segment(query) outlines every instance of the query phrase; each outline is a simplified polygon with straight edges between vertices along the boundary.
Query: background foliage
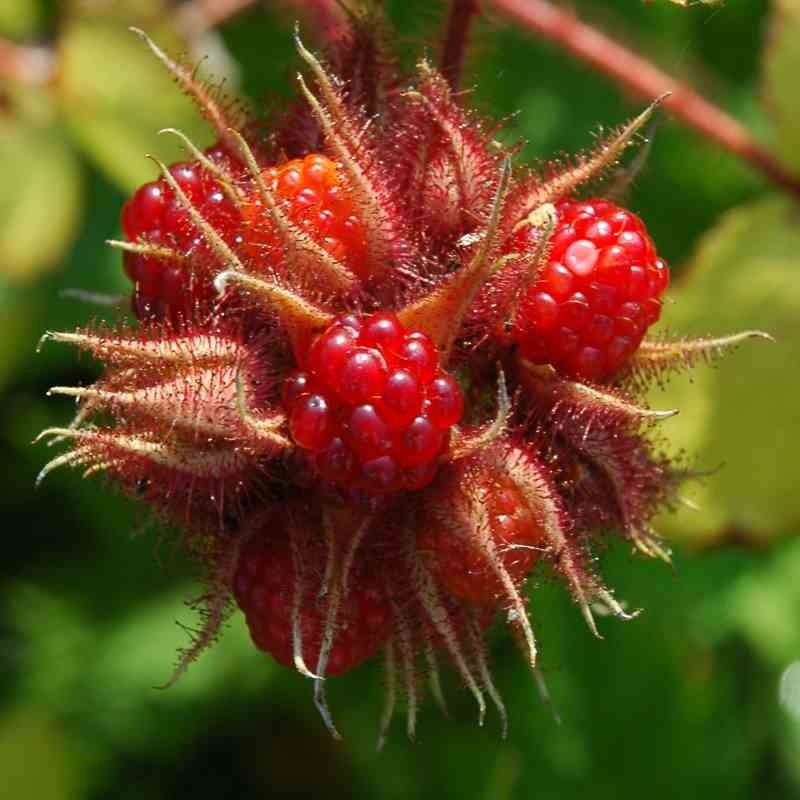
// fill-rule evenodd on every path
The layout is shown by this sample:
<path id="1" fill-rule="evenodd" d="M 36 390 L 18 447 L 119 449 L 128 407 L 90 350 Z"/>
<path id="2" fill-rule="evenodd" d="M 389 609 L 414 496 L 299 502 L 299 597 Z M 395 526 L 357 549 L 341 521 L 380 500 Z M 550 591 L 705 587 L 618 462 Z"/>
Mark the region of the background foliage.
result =
<path id="1" fill-rule="evenodd" d="M 528 674 L 507 638 L 499 635 L 493 650 L 497 678 L 512 713 L 509 741 L 500 741 L 495 720 L 478 730 L 469 698 L 452 675 L 448 686 L 453 721 L 427 711 L 416 744 L 408 744 L 398 727 L 381 756 L 373 753 L 381 691 L 379 670 L 370 664 L 334 684 L 331 700 L 346 742 L 330 741 L 314 711 L 308 684 L 253 649 L 238 617 L 218 646 L 169 692 L 152 688 L 169 677 L 172 654 L 186 639 L 176 621 L 192 623 L 182 601 L 197 591 L 192 568 L 134 507 L 96 480 L 81 482 L 77 474 L 57 474 L 35 492 L 34 479 L 48 452 L 29 443 L 39 429 L 68 419 L 69 403 L 43 397 L 48 386 L 91 381 L 95 366 L 52 343 L 36 354 L 34 345 L 45 329 L 73 327 L 98 311 L 62 294 L 67 288 L 115 294 L 126 290 L 118 259 L 102 242 L 116 235 L 124 194 L 154 174 L 145 152 L 175 160 L 180 154 L 157 130 L 170 124 L 208 141 L 191 108 L 126 26 L 135 22 L 172 50 L 187 49 L 157 0 L 78 2 L 6 0 L 0 5 L 0 36 L 55 45 L 59 80 L 46 88 L 0 83 L 0 433 L 4 532 L 0 592 L 0 774 L 6 797 L 35 799 L 212 797 L 529 798 L 800 797 L 800 500 L 798 372 L 800 361 L 799 207 L 738 162 L 665 117 L 629 201 L 645 217 L 678 279 L 665 318 L 674 333 L 725 333 L 748 327 L 768 329 L 778 343 L 749 343 L 715 369 L 702 368 L 654 393 L 653 403 L 682 410 L 663 430 L 688 463 L 711 473 L 685 493 L 701 510 L 682 509 L 660 525 L 675 544 L 675 569 L 633 558 L 621 546 L 604 555 L 604 570 L 622 598 L 647 612 L 629 625 L 603 619 L 604 642 L 592 639 L 564 591 L 542 579 L 534 588 L 532 612 L 544 650 L 542 665 L 561 724 L 541 705 Z M 800 170 L 800 4 L 795 0 L 730 0 L 724 5 L 580 1 L 575 9 L 713 97 Z M 589 146 L 599 125 L 614 125 L 640 107 L 601 76 L 491 15 L 481 23 L 468 82 L 475 81 L 474 103 L 498 119 L 509 116 L 508 135 L 525 140 L 524 155 L 534 161 Z M 191 58 L 210 53 L 204 68 L 228 76 L 231 87 L 258 108 L 289 92 L 297 63 L 290 46 L 291 14 L 268 3 L 194 43 Z M 407 62 L 432 41 L 442 7 L 427 0 L 393 0 L 387 4 Z"/>

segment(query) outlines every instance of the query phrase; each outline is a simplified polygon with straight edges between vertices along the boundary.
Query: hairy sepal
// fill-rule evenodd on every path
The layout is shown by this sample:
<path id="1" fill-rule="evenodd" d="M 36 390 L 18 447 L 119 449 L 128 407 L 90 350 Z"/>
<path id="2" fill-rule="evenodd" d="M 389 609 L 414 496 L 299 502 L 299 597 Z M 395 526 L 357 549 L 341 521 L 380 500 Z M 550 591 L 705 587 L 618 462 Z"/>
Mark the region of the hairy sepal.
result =
<path id="1" fill-rule="evenodd" d="M 423 60 L 418 66 L 419 78 L 417 89 L 406 93 L 407 103 L 417 106 L 406 115 L 408 128 L 412 124 L 417 128 L 415 153 L 401 152 L 398 146 L 398 167 L 408 189 L 405 193 L 410 213 L 418 218 L 423 232 L 444 247 L 451 246 L 459 238 L 478 229 L 488 217 L 501 173 L 503 154 L 483 131 L 481 125 L 463 110 L 455 100 L 445 78 Z"/>

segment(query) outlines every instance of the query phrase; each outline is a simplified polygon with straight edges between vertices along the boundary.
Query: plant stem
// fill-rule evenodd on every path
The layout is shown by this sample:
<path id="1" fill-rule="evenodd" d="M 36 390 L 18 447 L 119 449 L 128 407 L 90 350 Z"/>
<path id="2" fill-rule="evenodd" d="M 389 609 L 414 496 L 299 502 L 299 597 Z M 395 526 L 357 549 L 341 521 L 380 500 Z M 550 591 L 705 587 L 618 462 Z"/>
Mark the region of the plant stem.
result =
<path id="1" fill-rule="evenodd" d="M 685 84 L 663 71 L 651 62 L 598 30 L 576 18 L 572 13 L 543 0 L 492 0 L 495 7 L 526 28 L 555 43 L 616 81 L 636 95 L 650 100 L 669 92 L 664 104 L 672 113 L 690 127 L 752 165 L 784 190 L 800 197 L 800 176 L 794 175 L 754 139 L 746 127 Z"/>
<path id="2" fill-rule="evenodd" d="M 466 48 L 468 43 L 470 28 L 475 16 L 480 12 L 478 0 L 452 0 L 449 9 L 440 61 L 441 70 L 451 87 L 456 91 L 459 86 L 463 70 Z"/>

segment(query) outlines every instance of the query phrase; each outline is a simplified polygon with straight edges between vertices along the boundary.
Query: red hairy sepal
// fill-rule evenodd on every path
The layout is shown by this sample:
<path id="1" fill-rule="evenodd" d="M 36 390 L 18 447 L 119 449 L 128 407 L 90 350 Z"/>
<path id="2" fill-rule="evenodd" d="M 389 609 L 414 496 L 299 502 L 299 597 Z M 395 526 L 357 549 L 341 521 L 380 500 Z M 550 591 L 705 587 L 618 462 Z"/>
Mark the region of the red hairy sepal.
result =
<path id="1" fill-rule="evenodd" d="M 142 497 L 159 512 L 185 523 L 199 524 L 234 513 L 258 479 L 262 462 L 279 456 L 290 444 L 280 431 L 285 416 L 269 402 L 275 390 L 273 376 L 257 339 L 206 329 L 172 331 L 164 327 L 158 332 L 148 331 L 117 333 L 102 329 L 71 334 L 48 333 L 49 339 L 74 344 L 105 361 L 108 369 L 99 380 L 90 387 L 53 387 L 49 394 L 75 397 L 80 405 L 72 427 L 47 429 L 40 436 L 72 440 L 72 451 L 54 459 L 40 472 L 39 480 L 61 464 L 84 468 L 88 474 L 104 471 L 134 494 Z M 91 419 L 109 414 L 115 425 L 91 424 Z M 230 449 L 229 441 L 239 441 L 239 448 Z"/>

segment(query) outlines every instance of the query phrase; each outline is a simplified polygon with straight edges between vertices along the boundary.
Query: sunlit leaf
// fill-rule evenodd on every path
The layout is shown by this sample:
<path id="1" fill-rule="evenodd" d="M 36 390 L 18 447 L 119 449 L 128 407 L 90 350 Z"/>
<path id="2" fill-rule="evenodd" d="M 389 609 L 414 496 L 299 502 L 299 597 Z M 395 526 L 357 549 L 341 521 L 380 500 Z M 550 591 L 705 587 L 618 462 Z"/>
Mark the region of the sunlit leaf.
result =
<path id="1" fill-rule="evenodd" d="M 665 423 L 663 431 L 675 448 L 683 448 L 691 466 L 714 473 L 685 486 L 684 495 L 699 506 L 699 510 L 684 509 L 663 519 L 662 525 L 675 537 L 690 539 L 695 544 L 708 544 L 720 538 L 764 541 L 800 530 L 800 499 L 797 443 L 800 439 L 800 340 L 797 329 L 800 318 L 800 285 L 796 279 L 800 265 L 800 232 L 798 210 L 789 200 L 771 199 L 730 212 L 702 241 L 687 276 L 665 313 L 671 330 L 682 335 L 724 334 L 746 329 L 762 329 L 775 336 L 776 344 L 760 340 L 748 341 L 716 366 L 696 366 L 694 384 L 682 376 L 672 379 L 666 394 L 655 392 L 652 399 L 663 407 L 678 407 L 681 415 Z"/>
<path id="2" fill-rule="evenodd" d="M 61 95 L 64 111 L 72 132 L 88 153 L 107 174 L 124 189 L 130 190 L 156 175 L 155 166 L 144 157 L 149 153 L 156 154 L 168 163 L 182 159 L 185 155 L 175 137 L 159 135 L 158 131 L 166 127 L 179 128 L 202 147 L 212 143 L 212 135 L 192 101 L 181 92 L 163 66 L 139 39 L 121 24 L 100 20 L 74 21 L 65 31 L 61 39 Z M 176 48 L 176 40 L 164 41 L 167 36 L 158 36 L 160 43 L 173 52 Z"/>
<path id="3" fill-rule="evenodd" d="M 0 34 L 16 39 L 20 39 L 33 35 L 42 22 L 43 16 L 42 0 L 4 0 L 0 5 Z"/>
<path id="4" fill-rule="evenodd" d="M 15 282 L 30 279 L 44 270 L 54 267 L 72 240 L 81 210 L 81 174 L 73 153 L 64 140 L 62 132 L 56 127 L 29 124 L 12 119 L 0 119 L 0 162 L 3 166 L 3 179 L 0 186 L 0 275 Z"/>

